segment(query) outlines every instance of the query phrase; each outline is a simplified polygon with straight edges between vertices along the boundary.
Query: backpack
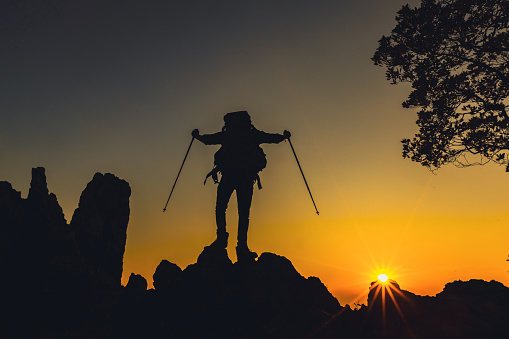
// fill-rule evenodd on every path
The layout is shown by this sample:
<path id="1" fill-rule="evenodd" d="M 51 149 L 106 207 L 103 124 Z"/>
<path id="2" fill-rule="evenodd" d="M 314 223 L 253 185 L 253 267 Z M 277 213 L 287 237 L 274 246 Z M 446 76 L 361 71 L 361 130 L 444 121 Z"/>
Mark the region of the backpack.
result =
<path id="1" fill-rule="evenodd" d="M 231 154 L 227 148 L 223 146 L 214 154 L 214 166 L 217 167 L 219 172 L 234 168 L 242 168 L 257 173 L 263 170 L 267 164 L 266 156 L 262 148 L 258 144 L 253 144 L 248 148 L 243 150 L 241 155 L 236 154 L 235 156 Z"/>
<path id="2" fill-rule="evenodd" d="M 267 163 L 266 156 L 261 147 L 254 140 L 250 140 L 247 136 L 245 141 L 226 146 L 224 145 L 214 154 L 214 168 L 206 176 L 204 185 L 208 177 L 212 176 L 214 183 L 218 183 L 218 178 L 217 173 L 232 170 L 246 170 L 253 173 L 258 184 L 258 189 L 262 188 L 258 173 L 266 167 Z M 249 114 L 245 111 L 227 113 L 224 117 L 225 128 L 235 128 L 235 126 L 242 126 L 250 131 L 257 131 L 252 125 Z"/>
<path id="3" fill-rule="evenodd" d="M 262 189 L 261 181 L 258 173 L 265 168 L 267 163 L 266 156 L 262 148 L 257 144 L 246 156 L 245 160 L 248 160 L 243 165 L 244 169 L 247 169 L 253 173 L 259 189 Z M 225 147 L 221 147 L 214 155 L 214 166 L 212 170 L 206 176 L 204 184 L 211 175 L 213 180 L 216 184 L 219 182 L 217 173 L 219 172 L 223 173 L 233 167 L 234 168 L 231 164 L 231 159 L 228 155 L 228 151 Z"/>

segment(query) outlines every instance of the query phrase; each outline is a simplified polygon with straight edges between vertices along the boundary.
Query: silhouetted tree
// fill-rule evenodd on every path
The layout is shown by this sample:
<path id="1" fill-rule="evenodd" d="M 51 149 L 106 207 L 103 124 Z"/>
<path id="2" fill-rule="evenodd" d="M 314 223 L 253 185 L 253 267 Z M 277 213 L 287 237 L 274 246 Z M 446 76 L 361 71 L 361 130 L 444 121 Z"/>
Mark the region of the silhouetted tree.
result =
<path id="1" fill-rule="evenodd" d="M 420 130 L 412 140 L 403 139 L 403 156 L 434 170 L 449 162 L 461 167 L 486 163 L 492 161 L 506 165 L 509 172 L 509 159 L 503 152 L 509 150 L 509 117 L 507 112 L 509 91 L 509 0 L 422 0 L 420 7 L 412 9 L 406 4 L 396 15 L 397 24 L 389 37 L 383 36 L 372 59 L 376 65 L 387 67 L 386 77 L 391 83 L 408 82 L 412 83 L 412 91 L 403 106 L 407 108 L 419 108 L 417 124 Z M 470 155 L 477 155 L 473 160 Z"/>

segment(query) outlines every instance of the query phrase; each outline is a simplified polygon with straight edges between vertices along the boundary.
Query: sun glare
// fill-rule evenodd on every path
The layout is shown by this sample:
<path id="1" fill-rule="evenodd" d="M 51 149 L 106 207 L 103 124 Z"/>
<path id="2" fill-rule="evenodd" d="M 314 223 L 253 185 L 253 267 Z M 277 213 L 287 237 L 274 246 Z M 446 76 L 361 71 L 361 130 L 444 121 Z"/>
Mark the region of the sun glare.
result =
<path id="1" fill-rule="evenodd" d="M 378 275 L 378 280 L 384 283 L 387 282 L 388 278 L 389 277 L 385 274 L 382 274 Z"/>

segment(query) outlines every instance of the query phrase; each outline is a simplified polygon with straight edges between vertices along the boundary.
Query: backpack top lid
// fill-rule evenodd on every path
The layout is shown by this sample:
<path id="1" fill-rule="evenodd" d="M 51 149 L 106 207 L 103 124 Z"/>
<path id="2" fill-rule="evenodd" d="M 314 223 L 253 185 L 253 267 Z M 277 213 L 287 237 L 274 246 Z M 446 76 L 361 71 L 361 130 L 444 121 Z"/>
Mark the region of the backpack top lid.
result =
<path id="1" fill-rule="evenodd" d="M 233 128 L 244 127 L 250 127 L 251 125 L 251 119 L 247 111 L 235 111 L 237 112 L 232 112 L 228 113 L 224 116 L 224 120 L 226 128 L 233 127 Z"/>

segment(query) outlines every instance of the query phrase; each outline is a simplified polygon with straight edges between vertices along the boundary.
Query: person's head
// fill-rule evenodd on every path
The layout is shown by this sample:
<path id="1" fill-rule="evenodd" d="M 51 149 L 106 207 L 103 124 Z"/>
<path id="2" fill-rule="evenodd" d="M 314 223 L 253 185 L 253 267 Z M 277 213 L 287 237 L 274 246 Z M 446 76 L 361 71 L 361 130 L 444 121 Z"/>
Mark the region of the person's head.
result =
<path id="1" fill-rule="evenodd" d="M 252 126 L 250 117 L 247 111 L 238 111 L 234 112 L 227 113 L 224 117 L 225 127 L 226 130 L 241 130 L 250 129 Z"/>

